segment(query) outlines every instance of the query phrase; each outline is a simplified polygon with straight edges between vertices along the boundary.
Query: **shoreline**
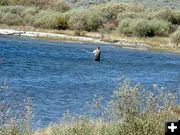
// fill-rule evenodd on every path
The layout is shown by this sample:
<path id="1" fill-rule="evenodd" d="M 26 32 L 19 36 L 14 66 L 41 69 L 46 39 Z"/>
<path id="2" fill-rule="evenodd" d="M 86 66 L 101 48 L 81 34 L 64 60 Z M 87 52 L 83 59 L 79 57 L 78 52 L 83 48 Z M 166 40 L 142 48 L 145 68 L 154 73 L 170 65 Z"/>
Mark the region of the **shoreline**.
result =
<path id="1" fill-rule="evenodd" d="M 168 52 L 176 53 L 180 53 L 180 50 L 176 50 L 165 48 L 155 48 L 152 46 L 144 43 L 138 42 L 130 42 L 126 40 L 123 40 L 115 42 L 109 42 L 100 40 L 98 37 L 94 37 L 78 36 L 71 35 L 65 34 L 61 34 L 46 32 L 32 31 L 18 30 L 6 28 L 7 29 L 0 28 L 0 35 L 11 36 L 16 36 L 29 37 L 41 39 L 53 40 L 60 41 L 76 42 L 83 43 L 89 43 L 102 44 L 111 45 L 115 47 L 125 48 L 128 49 L 145 50 L 163 51 Z"/>

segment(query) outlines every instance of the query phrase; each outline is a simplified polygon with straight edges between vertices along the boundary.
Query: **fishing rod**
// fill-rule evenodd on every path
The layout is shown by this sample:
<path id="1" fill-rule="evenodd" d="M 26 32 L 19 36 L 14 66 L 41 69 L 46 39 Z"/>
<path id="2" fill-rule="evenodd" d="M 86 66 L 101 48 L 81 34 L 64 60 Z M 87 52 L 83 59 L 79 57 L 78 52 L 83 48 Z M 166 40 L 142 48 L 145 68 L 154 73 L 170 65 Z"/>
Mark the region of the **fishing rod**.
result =
<path id="1" fill-rule="evenodd" d="M 93 52 L 83 49 L 80 50 L 83 51 L 87 53 L 91 53 L 92 55 Z"/>

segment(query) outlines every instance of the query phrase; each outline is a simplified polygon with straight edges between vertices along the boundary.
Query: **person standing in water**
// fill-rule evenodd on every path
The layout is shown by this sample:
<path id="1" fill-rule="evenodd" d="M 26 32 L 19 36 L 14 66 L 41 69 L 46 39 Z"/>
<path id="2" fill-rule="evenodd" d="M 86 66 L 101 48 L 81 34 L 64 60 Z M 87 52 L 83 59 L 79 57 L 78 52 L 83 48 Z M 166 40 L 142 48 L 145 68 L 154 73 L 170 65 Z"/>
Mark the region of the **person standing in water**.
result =
<path id="1" fill-rule="evenodd" d="M 100 61 L 101 52 L 100 47 L 98 47 L 93 51 L 94 57 L 95 62 L 96 61 Z"/>

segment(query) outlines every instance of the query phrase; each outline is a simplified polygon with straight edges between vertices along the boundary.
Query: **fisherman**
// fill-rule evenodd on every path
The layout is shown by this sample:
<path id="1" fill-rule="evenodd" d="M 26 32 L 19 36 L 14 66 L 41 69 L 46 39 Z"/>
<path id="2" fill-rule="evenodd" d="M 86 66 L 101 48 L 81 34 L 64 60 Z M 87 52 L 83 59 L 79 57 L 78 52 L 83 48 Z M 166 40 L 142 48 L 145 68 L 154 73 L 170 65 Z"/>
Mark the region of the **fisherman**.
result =
<path id="1" fill-rule="evenodd" d="M 95 62 L 96 61 L 100 61 L 100 57 L 101 53 L 100 47 L 98 47 L 93 51 L 94 57 Z"/>

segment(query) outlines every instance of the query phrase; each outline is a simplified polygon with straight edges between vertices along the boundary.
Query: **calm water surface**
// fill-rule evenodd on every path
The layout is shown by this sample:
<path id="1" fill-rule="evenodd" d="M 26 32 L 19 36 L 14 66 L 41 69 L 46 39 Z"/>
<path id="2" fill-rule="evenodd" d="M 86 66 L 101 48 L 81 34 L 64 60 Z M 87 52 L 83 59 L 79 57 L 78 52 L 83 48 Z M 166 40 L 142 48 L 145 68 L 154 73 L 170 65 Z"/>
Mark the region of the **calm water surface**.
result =
<path id="1" fill-rule="evenodd" d="M 46 126 L 51 122 L 57 122 L 67 109 L 71 113 L 81 113 L 81 109 L 86 102 L 92 102 L 93 98 L 102 96 L 108 101 L 112 95 L 113 91 L 117 86 L 119 77 L 124 76 L 136 83 L 141 83 L 148 89 L 152 88 L 152 84 L 157 83 L 167 88 L 167 90 L 180 90 L 180 55 L 176 54 L 157 52 L 151 52 L 116 48 L 109 46 L 102 46 L 102 62 L 94 62 L 92 55 L 86 51 L 91 51 L 98 45 L 93 45 L 74 43 L 52 42 L 11 37 L 0 37 L 0 79 L 1 85 L 6 79 L 9 87 L 8 90 L 19 99 L 22 100 L 26 97 L 30 97 L 35 110 L 34 115 L 34 123 L 35 127 L 42 127 Z"/>

